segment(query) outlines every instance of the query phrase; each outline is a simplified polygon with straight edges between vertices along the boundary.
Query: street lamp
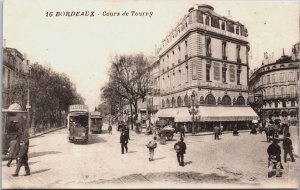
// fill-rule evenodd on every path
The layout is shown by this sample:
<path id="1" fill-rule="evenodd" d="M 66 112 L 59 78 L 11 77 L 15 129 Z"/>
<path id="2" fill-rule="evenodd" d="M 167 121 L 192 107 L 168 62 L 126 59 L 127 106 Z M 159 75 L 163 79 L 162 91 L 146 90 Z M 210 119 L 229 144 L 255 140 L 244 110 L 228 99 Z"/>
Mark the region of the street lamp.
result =
<path id="1" fill-rule="evenodd" d="M 30 94 L 29 83 L 30 69 L 28 64 L 26 69 L 25 73 L 26 71 L 27 83 L 27 101 L 26 105 L 27 115 L 27 128 L 29 131 L 29 128 L 32 135 L 34 134 L 34 129 L 30 129 L 30 108 L 31 110 L 30 101 Z"/>
<path id="2" fill-rule="evenodd" d="M 195 123 L 194 125 L 195 120 L 195 116 L 198 112 L 198 107 L 200 106 L 196 105 L 195 107 L 195 101 L 196 93 L 194 90 L 191 95 L 192 104 L 192 108 L 189 107 L 189 112 L 192 116 L 192 134 L 195 134 Z M 195 108 L 196 106 L 196 110 Z"/>

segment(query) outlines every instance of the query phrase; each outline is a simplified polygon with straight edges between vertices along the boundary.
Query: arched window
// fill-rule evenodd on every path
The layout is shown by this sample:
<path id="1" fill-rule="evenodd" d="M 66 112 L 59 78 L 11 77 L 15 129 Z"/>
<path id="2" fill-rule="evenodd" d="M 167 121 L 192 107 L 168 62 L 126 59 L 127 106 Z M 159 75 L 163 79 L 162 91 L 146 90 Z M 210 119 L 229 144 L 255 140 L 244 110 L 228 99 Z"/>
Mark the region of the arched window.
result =
<path id="1" fill-rule="evenodd" d="M 162 103 L 162 108 L 166 107 L 165 106 L 165 102 L 163 98 Z"/>
<path id="2" fill-rule="evenodd" d="M 166 107 L 169 108 L 170 106 L 170 102 L 168 98 L 167 97 L 166 103 Z"/>
<path id="3" fill-rule="evenodd" d="M 185 95 L 184 100 L 185 107 L 186 106 L 188 106 L 188 95 Z"/>
<path id="4" fill-rule="evenodd" d="M 171 100 L 172 106 L 172 107 L 176 107 L 176 101 L 174 97 L 172 97 L 172 102 Z"/>
<path id="5" fill-rule="evenodd" d="M 228 95 L 224 95 L 226 96 L 223 96 L 222 101 L 222 105 L 233 105 L 231 103 L 231 99 Z"/>
<path id="6" fill-rule="evenodd" d="M 205 99 L 205 104 L 214 105 L 216 105 L 216 101 L 215 97 L 211 94 L 208 94 Z"/>
<path id="7" fill-rule="evenodd" d="M 236 105 L 245 105 L 245 100 L 243 96 L 240 96 L 237 98 Z"/>
<path id="8" fill-rule="evenodd" d="M 177 98 L 177 101 L 178 107 L 182 106 L 182 100 L 180 96 Z"/>
<path id="9" fill-rule="evenodd" d="M 209 16 L 207 15 L 205 19 L 205 25 L 209 25 Z"/>

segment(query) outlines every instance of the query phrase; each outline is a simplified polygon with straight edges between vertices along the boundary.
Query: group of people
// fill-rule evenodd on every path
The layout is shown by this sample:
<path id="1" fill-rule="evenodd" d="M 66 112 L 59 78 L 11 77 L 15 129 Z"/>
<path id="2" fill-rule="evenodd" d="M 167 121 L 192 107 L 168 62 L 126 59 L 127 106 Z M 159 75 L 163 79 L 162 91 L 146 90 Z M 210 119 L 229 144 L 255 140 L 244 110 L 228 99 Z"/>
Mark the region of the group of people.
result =
<path id="1" fill-rule="evenodd" d="M 276 177 L 281 177 L 281 169 L 283 169 L 283 167 L 281 161 L 281 147 L 277 144 L 279 143 L 279 139 L 277 137 L 273 139 L 273 143 L 268 147 L 267 152 L 269 157 L 268 158 L 268 166 L 269 170 L 268 173 L 268 177 L 271 177 L 272 175 L 272 170 L 275 169 L 276 169 Z M 290 157 L 292 162 L 295 162 L 295 159 L 293 155 L 293 148 L 292 141 L 290 138 L 290 133 L 287 133 L 284 139 L 283 140 L 284 160 L 285 164 L 287 161 L 287 155 L 289 154 Z"/>
<path id="2" fill-rule="evenodd" d="M 186 144 L 185 144 L 183 136 L 184 136 L 184 131 L 181 131 L 181 135 L 180 139 L 181 140 L 176 143 L 175 142 L 174 148 L 176 152 L 177 158 L 177 160 L 180 166 L 184 166 L 184 155 L 186 152 Z M 121 148 L 121 153 L 123 154 L 128 152 L 128 142 L 130 139 L 129 133 L 129 129 L 130 128 L 126 127 L 121 130 L 120 138 Z M 149 161 L 154 161 L 154 152 L 157 147 L 157 135 L 154 135 L 153 139 L 148 142 L 148 144 L 146 144 L 146 146 L 149 150 Z"/>
<path id="3" fill-rule="evenodd" d="M 7 164 L 8 168 L 9 167 L 13 160 L 16 160 L 17 166 L 15 172 L 12 176 L 16 177 L 17 175 L 18 177 L 20 169 L 23 165 L 25 168 L 25 172 L 26 172 L 25 176 L 31 175 L 30 174 L 30 169 L 28 163 L 28 155 L 29 143 L 29 139 L 21 140 L 21 134 L 17 134 L 14 139 L 10 142 L 9 146 L 8 155 L 9 160 Z"/>

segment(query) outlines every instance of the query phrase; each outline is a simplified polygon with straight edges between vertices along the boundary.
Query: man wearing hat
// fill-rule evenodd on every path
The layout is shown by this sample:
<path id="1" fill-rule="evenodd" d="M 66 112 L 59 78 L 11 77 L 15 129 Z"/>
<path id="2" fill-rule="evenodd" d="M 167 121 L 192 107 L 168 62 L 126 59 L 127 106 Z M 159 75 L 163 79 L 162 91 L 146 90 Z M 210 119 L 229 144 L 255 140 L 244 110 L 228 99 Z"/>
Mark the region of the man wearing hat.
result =
<path id="1" fill-rule="evenodd" d="M 29 143 L 29 139 L 25 139 L 25 141 L 21 141 L 20 144 L 20 150 L 18 156 L 18 160 L 17 167 L 15 173 L 15 174 L 11 175 L 15 177 L 19 175 L 20 168 L 24 165 L 26 174 L 24 175 L 26 176 L 30 175 L 30 169 L 28 163 L 28 153 Z"/>
<path id="2" fill-rule="evenodd" d="M 179 162 L 179 166 L 184 166 L 184 155 L 186 152 L 186 145 L 183 138 L 181 137 L 179 142 L 177 142 L 174 146 L 175 151 L 176 149 L 178 164 Z"/>
<path id="3" fill-rule="evenodd" d="M 273 168 L 276 168 L 276 177 L 281 177 L 281 166 L 282 168 L 281 161 L 281 149 L 279 145 L 278 146 L 279 140 L 278 138 L 274 138 L 273 141 L 273 143 L 268 147 L 267 152 L 269 156 L 268 160 L 269 162 L 268 168 L 269 167 L 268 177 L 271 177 L 271 173 Z"/>

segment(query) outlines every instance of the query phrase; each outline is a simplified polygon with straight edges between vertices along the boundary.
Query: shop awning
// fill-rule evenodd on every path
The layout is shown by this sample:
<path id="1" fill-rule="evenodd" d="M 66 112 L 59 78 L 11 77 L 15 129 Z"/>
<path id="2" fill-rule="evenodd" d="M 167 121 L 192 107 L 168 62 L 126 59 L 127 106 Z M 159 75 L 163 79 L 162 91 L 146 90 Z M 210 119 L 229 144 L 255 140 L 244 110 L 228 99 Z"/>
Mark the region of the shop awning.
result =
<path id="1" fill-rule="evenodd" d="M 260 118 L 259 117 L 253 109 L 249 106 L 199 106 L 197 116 L 196 114 L 198 120 L 196 121 L 203 121 L 201 122 L 208 121 L 246 121 L 257 120 Z M 178 108 L 168 108 L 159 110 L 155 115 L 156 117 L 163 118 L 174 118 L 175 123 L 176 122 L 191 122 L 192 120 L 192 116 L 189 112 L 187 107 L 182 107 Z"/>
<path id="2" fill-rule="evenodd" d="M 198 115 L 200 115 L 200 121 L 244 121 L 259 120 L 259 117 L 253 109 L 249 106 L 238 106 L 234 107 L 230 106 L 200 106 Z"/>

